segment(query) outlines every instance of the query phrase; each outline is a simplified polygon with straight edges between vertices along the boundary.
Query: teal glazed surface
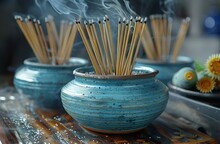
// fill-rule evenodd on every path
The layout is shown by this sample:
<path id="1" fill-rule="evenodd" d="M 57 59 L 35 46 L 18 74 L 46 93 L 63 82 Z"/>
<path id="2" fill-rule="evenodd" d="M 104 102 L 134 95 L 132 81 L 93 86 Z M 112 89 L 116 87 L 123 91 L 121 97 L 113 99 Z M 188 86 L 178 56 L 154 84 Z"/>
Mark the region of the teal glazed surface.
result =
<path id="1" fill-rule="evenodd" d="M 61 100 L 60 97 L 60 92 L 62 87 L 74 78 L 73 73 L 72 75 L 73 70 L 77 68 L 82 66 L 86 66 L 88 63 L 88 61 L 80 58 L 71 58 L 69 64 L 65 65 L 53 65 L 41 64 L 37 62 L 36 58 L 29 58 L 24 61 L 24 66 L 20 67 L 16 72 L 15 76 L 14 77 L 14 84 L 18 92 L 23 95 L 26 96 L 35 102 L 36 104 L 41 105 L 48 108 L 61 108 L 62 106 Z"/>
<path id="2" fill-rule="evenodd" d="M 195 88 L 197 81 L 198 80 L 197 75 L 195 70 L 189 67 L 185 67 L 183 68 L 182 68 L 173 75 L 172 82 L 173 85 L 186 89 L 190 89 Z M 186 78 L 185 74 L 189 72 L 191 72 L 191 79 L 186 79 Z"/>
<path id="3" fill-rule="evenodd" d="M 134 68 L 134 72 L 140 73 L 130 76 L 103 76 L 91 74 L 94 68 L 90 67 L 79 68 L 74 71 L 75 79 L 70 82 L 62 88 L 61 97 L 64 109 L 77 121 L 84 127 L 97 132 L 117 134 L 122 133 L 128 133 L 136 131 L 144 128 L 156 118 L 163 112 L 166 106 L 168 98 L 168 88 L 161 82 L 154 77 L 159 72 L 151 68 L 141 66 Z"/>
<path id="4" fill-rule="evenodd" d="M 184 67 L 189 67 L 193 68 L 194 66 L 194 62 L 191 58 L 184 56 L 180 56 L 177 58 L 177 62 L 173 63 L 169 62 L 159 62 L 151 61 L 146 59 L 142 59 L 138 58 L 136 62 L 136 66 L 146 66 L 150 67 L 159 71 L 159 75 L 158 73 L 157 78 L 163 82 L 165 84 L 172 80 L 173 75 L 179 70 Z"/>

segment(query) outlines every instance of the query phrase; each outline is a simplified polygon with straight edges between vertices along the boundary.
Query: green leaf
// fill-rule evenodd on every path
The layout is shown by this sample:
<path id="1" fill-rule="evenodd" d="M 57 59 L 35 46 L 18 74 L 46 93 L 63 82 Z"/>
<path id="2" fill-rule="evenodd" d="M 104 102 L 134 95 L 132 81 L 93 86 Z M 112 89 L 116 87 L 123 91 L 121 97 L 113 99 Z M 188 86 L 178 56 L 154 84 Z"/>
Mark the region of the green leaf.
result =
<path id="1" fill-rule="evenodd" d="M 205 69 L 205 65 L 198 61 L 195 61 L 195 66 L 196 72 L 204 71 Z"/>

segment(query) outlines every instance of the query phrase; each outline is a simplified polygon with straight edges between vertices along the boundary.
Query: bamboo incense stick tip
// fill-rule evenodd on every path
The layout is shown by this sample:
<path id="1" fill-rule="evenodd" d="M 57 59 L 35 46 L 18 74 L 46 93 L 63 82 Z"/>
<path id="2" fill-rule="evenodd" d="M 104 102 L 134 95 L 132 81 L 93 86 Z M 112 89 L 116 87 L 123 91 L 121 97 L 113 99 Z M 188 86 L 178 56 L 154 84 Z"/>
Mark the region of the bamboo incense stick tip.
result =
<path id="1" fill-rule="evenodd" d="M 19 19 L 19 15 L 14 15 L 14 19 L 17 20 Z"/>
<path id="2" fill-rule="evenodd" d="M 52 15 L 48 15 L 49 20 L 50 19 L 53 19 L 53 16 Z"/>
<path id="3" fill-rule="evenodd" d="M 42 25 L 41 24 L 40 20 L 37 20 L 38 25 Z"/>
<path id="4" fill-rule="evenodd" d="M 17 18 L 19 19 L 23 18 L 19 15 L 17 15 Z"/>
<path id="5" fill-rule="evenodd" d="M 187 17 L 186 20 L 187 23 L 189 23 L 191 19 L 189 18 L 191 17 Z"/>
<path id="6" fill-rule="evenodd" d="M 119 16 L 118 21 L 119 23 L 121 20 Z"/>
<path id="7" fill-rule="evenodd" d="M 124 16 L 123 21 L 124 24 L 126 22 L 126 18 Z"/>
<path id="8" fill-rule="evenodd" d="M 144 20 L 145 24 L 147 21 L 147 17 L 145 17 Z"/>
<path id="9" fill-rule="evenodd" d="M 133 19 L 132 15 L 130 18 L 130 21 L 134 20 Z"/>
<path id="10" fill-rule="evenodd" d="M 25 18 L 25 21 L 29 22 L 27 21 L 32 22 L 32 19 L 28 18 Z"/>
<path id="11" fill-rule="evenodd" d="M 186 24 L 187 23 L 186 19 L 183 19 L 182 22 L 182 24 Z"/>
<path id="12" fill-rule="evenodd" d="M 103 17 L 103 20 L 106 21 L 106 17 Z"/>
<path id="13" fill-rule="evenodd" d="M 150 19 L 152 20 L 155 19 L 155 15 L 150 15 Z"/>
<path id="14" fill-rule="evenodd" d="M 22 22 L 23 22 L 23 18 L 20 16 L 17 18 Z"/>
<path id="15" fill-rule="evenodd" d="M 48 18 L 46 17 L 45 16 L 45 21 L 46 23 L 49 22 Z"/>
<path id="16" fill-rule="evenodd" d="M 106 14 L 105 16 L 107 21 L 109 21 L 109 18 Z"/>
<path id="17" fill-rule="evenodd" d="M 91 25 L 92 25 L 92 20 L 89 20 L 88 24 Z"/>
<path id="18" fill-rule="evenodd" d="M 37 21 L 34 17 L 33 22 L 36 23 L 37 23 Z"/>
<path id="19" fill-rule="evenodd" d="M 99 25 L 101 22 L 100 18 L 97 18 Z"/>
<path id="20" fill-rule="evenodd" d="M 32 19 L 30 15 L 27 15 L 27 19 L 28 21 L 32 21 Z"/>
<path id="21" fill-rule="evenodd" d="M 54 19 L 52 15 L 48 15 L 48 19 L 51 21 L 54 21 Z"/>
<path id="22" fill-rule="evenodd" d="M 138 22 L 138 18 L 137 16 L 135 22 Z"/>
<path id="23" fill-rule="evenodd" d="M 138 19 L 141 20 L 141 18 L 142 17 L 138 16 Z"/>
<path id="24" fill-rule="evenodd" d="M 85 20 L 84 23 L 86 25 L 89 23 Z M 79 21 L 78 22 L 79 24 Z"/>
<path id="25" fill-rule="evenodd" d="M 140 21 L 142 24 L 144 20 L 142 17 Z"/>
<path id="26" fill-rule="evenodd" d="M 129 24 L 129 20 L 126 20 L 126 26 L 130 25 Z"/>
<path id="27" fill-rule="evenodd" d="M 23 20 L 26 22 L 30 21 L 26 18 Z"/>

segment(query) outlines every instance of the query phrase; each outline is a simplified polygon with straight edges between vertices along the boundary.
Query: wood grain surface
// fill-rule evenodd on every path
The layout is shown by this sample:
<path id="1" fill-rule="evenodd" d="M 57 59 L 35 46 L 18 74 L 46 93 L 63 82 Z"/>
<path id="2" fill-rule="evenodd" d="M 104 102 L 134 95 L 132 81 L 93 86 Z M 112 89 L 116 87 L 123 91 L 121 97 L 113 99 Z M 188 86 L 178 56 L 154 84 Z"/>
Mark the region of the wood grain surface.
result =
<path id="1" fill-rule="evenodd" d="M 191 128 L 189 123 L 182 119 L 178 119 L 171 115 L 170 114 L 164 113 L 151 124 L 146 128 L 140 131 L 134 133 L 123 135 L 110 135 L 92 132 L 87 130 L 82 127 L 72 118 L 63 110 L 59 110 L 45 109 L 36 105 L 31 101 L 20 95 L 16 92 L 14 88 L 5 87 L 7 88 L 0 89 L 0 144 L 33 143 L 40 143 L 38 144 L 46 143 L 57 144 L 55 143 L 68 144 L 128 144 L 168 144 L 172 143 L 179 144 L 217 144 L 216 140 L 207 135 L 195 130 Z"/>

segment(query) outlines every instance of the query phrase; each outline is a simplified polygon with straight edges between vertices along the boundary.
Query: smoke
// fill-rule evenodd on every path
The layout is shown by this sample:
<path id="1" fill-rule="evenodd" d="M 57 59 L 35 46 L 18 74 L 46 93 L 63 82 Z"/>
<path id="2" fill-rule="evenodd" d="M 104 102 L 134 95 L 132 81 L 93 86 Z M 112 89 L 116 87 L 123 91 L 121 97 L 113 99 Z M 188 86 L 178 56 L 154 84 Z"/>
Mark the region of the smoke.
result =
<path id="1" fill-rule="evenodd" d="M 131 15 L 137 15 L 135 11 L 132 10 L 130 6 L 130 1 L 128 0 L 123 0 L 125 4 L 126 8 Z"/>
<path id="2" fill-rule="evenodd" d="M 174 0 L 160 0 L 160 8 L 162 12 L 170 17 L 174 17 L 175 14 L 173 8 L 174 10 Z"/>
<path id="3" fill-rule="evenodd" d="M 173 0 L 35 0 L 36 5 L 40 8 L 42 15 L 42 17 L 45 17 L 49 15 L 49 14 L 54 16 L 56 21 L 59 22 L 60 19 L 66 19 L 74 21 L 74 20 L 79 19 L 85 19 L 89 20 L 93 19 L 96 20 L 97 18 L 101 18 L 105 15 L 107 15 L 111 19 L 111 23 L 115 26 L 117 22 L 119 17 L 131 18 L 130 17 L 130 16 L 137 17 L 135 16 L 140 16 L 144 17 L 149 15 L 154 14 L 164 13 L 170 16 L 174 16 L 173 7 Z M 115 38 L 116 40 L 117 27 L 112 27 L 114 40 Z M 77 38 L 76 42 L 75 44 L 79 45 L 83 42 Z"/>
<path id="4" fill-rule="evenodd" d="M 119 0 L 121 1 L 115 0 L 35 0 L 36 5 L 39 7 L 44 15 L 49 13 L 48 8 L 49 4 L 57 14 L 58 13 L 60 16 L 65 17 L 71 20 L 80 19 L 78 18 L 89 19 L 95 19 L 98 17 L 104 17 L 102 16 L 107 15 L 112 19 L 120 17 L 124 17 L 129 18 L 132 14 L 132 16 L 136 16 L 137 14 L 130 8 L 129 4 L 129 0 Z"/>
<path id="5" fill-rule="evenodd" d="M 40 9 L 41 9 L 42 15 L 46 16 L 46 15 L 50 14 L 55 15 L 53 14 L 58 14 L 60 17 L 70 19 L 68 20 L 73 20 L 81 18 L 82 19 L 95 19 L 98 17 L 102 17 L 107 14 L 110 18 L 116 20 L 117 22 L 118 17 L 124 17 L 128 18 L 131 16 L 149 16 L 150 14 L 163 13 L 172 17 L 174 14 L 173 8 L 174 6 L 174 0 L 35 0 L 35 2 Z"/>
<path id="6" fill-rule="evenodd" d="M 84 15 L 86 17 L 87 17 L 86 12 L 88 8 L 88 5 L 82 0 L 48 0 L 48 1 L 57 13 L 61 15 L 69 15 L 69 16 L 74 18 L 81 17 Z"/>

